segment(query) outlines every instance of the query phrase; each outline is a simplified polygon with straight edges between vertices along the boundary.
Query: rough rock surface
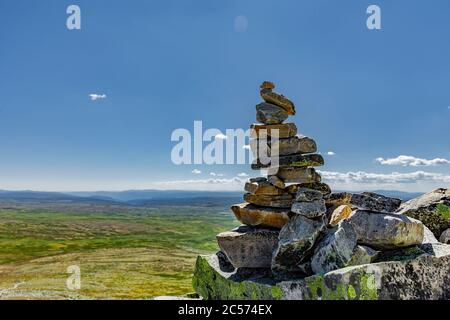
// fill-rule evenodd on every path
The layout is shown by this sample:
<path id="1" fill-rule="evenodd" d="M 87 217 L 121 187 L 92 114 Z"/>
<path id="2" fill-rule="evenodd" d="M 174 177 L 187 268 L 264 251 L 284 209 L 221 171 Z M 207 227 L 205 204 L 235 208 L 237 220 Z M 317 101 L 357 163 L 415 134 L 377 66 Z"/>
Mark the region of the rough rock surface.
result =
<path id="1" fill-rule="evenodd" d="M 305 155 L 301 154 L 295 154 L 291 155 L 279 155 L 277 165 L 281 166 L 296 167 L 311 167 L 320 166 L 324 165 L 324 160 L 322 156 L 318 154 L 309 154 Z M 254 159 L 256 160 L 251 166 L 252 169 L 257 169 L 266 168 L 274 164 L 272 160 L 269 164 L 267 161 L 260 162 L 258 157 Z"/>
<path id="2" fill-rule="evenodd" d="M 422 244 L 431 243 L 439 243 L 439 242 L 430 229 L 424 225 L 424 237 L 422 243 Z"/>
<path id="3" fill-rule="evenodd" d="M 311 263 L 311 267 L 314 274 L 322 274 L 347 266 L 351 259 L 356 245 L 357 245 L 357 236 L 352 226 L 347 221 L 343 221 L 336 228 L 329 230 L 326 236 L 317 244 Z"/>
<path id="4" fill-rule="evenodd" d="M 321 176 L 316 172 L 314 168 L 300 168 L 280 167 L 277 171 L 276 176 L 283 180 L 286 183 L 300 183 L 298 184 L 308 183 L 321 182 Z"/>
<path id="5" fill-rule="evenodd" d="M 295 202 L 292 204 L 291 211 L 299 215 L 312 219 L 324 216 L 326 212 L 326 209 L 325 202 L 322 198 L 321 200 L 317 200 L 310 202 Z"/>
<path id="6" fill-rule="evenodd" d="M 402 204 L 397 213 L 403 214 L 421 221 L 432 231 L 437 238 L 447 229 L 450 228 L 450 189 L 438 189 Z"/>
<path id="7" fill-rule="evenodd" d="M 272 270 L 276 273 L 280 274 L 289 273 L 301 273 L 305 272 L 303 264 L 306 258 L 312 254 L 311 250 L 314 244 L 320 235 L 325 232 L 326 228 L 327 222 L 325 217 L 317 220 L 312 220 L 299 215 L 294 215 L 291 220 L 280 230 L 278 247 L 274 253 L 272 263 Z"/>
<path id="8" fill-rule="evenodd" d="M 313 153 L 317 151 L 317 147 L 315 141 L 310 138 L 303 136 L 296 136 L 291 138 L 279 139 L 250 139 L 250 146 L 254 157 L 257 158 L 259 155 L 258 150 L 261 148 L 263 152 L 267 152 L 267 156 L 277 155 L 281 156 L 286 155 L 298 154 Z"/>
<path id="9" fill-rule="evenodd" d="M 349 205 L 339 205 L 341 206 L 337 206 L 329 207 L 327 210 L 327 216 L 329 220 L 329 225 L 333 227 L 337 226 L 341 221 L 345 220 L 351 215 L 352 211 L 353 211 L 351 206 Z"/>
<path id="10" fill-rule="evenodd" d="M 312 189 L 304 188 L 299 188 L 297 191 L 295 198 L 295 201 L 303 202 L 307 202 L 321 200 L 323 199 L 323 195 L 320 191 Z"/>
<path id="11" fill-rule="evenodd" d="M 441 235 L 439 239 L 440 242 L 446 244 L 450 244 L 450 229 L 448 229 L 444 231 Z"/>
<path id="12" fill-rule="evenodd" d="M 280 124 L 288 118 L 288 115 L 284 109 L 278 106 L 272 104 L 266 103 L 261 103 L 256 106 L 257 114 L 257 121 L 266 124 L 270 125 L 275 124 Z"/>
<path id="13" fill-rule="evenodd" d="M 326 184 L 321 182 L 314 182 L 312 183 L 293 184 L 286 187 L 286 190 L 288 193 L 296 195 L 299 189 L 304 188 L 320 191 L 324 196 L 330 195 L 331 191 L 330 187 Z"/>
<path id="14" fill-rule="evenodd" d="M 348 266 L 353 266 L 367 264 L 374 262 L 377 257 L 378 257 L 379 251 L 373 249 L 369 247 L 360 245 L 357 245 L 354 250 L 351 258 L 349 262 L 348 261 Z"/>
<path id="15" fill-rule="evenodd" d="M 271 264 L 272 254 L 278 243 L 278 230 L 263 228 L 245 226 L 241 226 L 231 231 L 224 232 L 217 235 L 218 244 L 222 252 L 226 255 L 228 259 L 235 268 L 270 268 Z"/>
<path id="16" fill-rule="evenodd" d="M 276 176 L 269 176 L 268 179 L 269 183 L 270 183 L 276 187 L 277 187 L 284 190 L 286 186 L 285 185 L 285 184 L 281 179 Z M 287 190 L 286 191 L 289 193 Z"/>
<path id="17" fill-rule="evenodd" d="M 360 194 L 353 194 L 351 200 L 351 204 L 360 208 L 363 209 L 381 212 L 394 212 L 400 207 L 401 201 L 400 199 L 388 197 L 374 193 L 370 192 L 364 192 Z"/>
<path id="18" fill-rule="evenodd" d="M 230 207 L 239 222 L 244 224 L 254 226 L 265 226 L 277 228 L 281 229 L 289 220 L 290 208 L 277 208 L 261 207 L 246 203 L 241 204 L 234 205 Z"/>
<path id="19" fill-rule="evenodd" d="M 293 201 L 293 197 L 289 193 L 278 195 L 273 196 L 263 195 L 257 195 L 249 193 L 244 194 L 244 201 L 255 205 L 267 207 L 282 208 L 291 208 Z"/>
<path id="20" fill-rule="evenodd" d="M 282 189 L 276 187 L 269 182 L 267 181 L 262 181 L 258 182 L 247 182 L 245 185 L 244 189 L 248 192 L 253 194 L 268 195 L 279 195 L 287 193 L 287 192 Z"/>
<path id="21" fill-rule="evenodd" d="M 282 95 L 271 91 L 271 89 L 262 89 L 260 92 L 262 99 L 267 102 L 278 106 L 284 109 L 288 115 L 295 115 L 296 111 L 293 102 L 288 99 Z"/>
<path id="22" fill-rule="evenodd" d="M 294 137 L 296 136 L 298 131 L 297 127 L 295 123 L 285 123 L 281 124 L 270 125 L 252 124 L 250 127 L 251 131 L 250 132 L 250 138 L 262 138 L 266 139 L 267 136 L 275 136 L 279 139 Z"/>
<path id="23" fill-rule="evenodd" d="M 391 261 L 348 267 L 329 272 L 324 275 L 316 275 L 301 279 L 276 283 L 273 279 L 263 272 L 240 274 L 216 254 L 208 256 L 198 256 L 193 281 L 196 292 L 206 299 L 251 299 L 255 300 L 272 299 L 307 300 L 415 300 L 419 299 L 436 300 L 450 300 L 450 245 L 440 244 L 428 244 L 424 253 L 411 259 L 407 257 L 399 261 Z"/>
<path id="24" fill-rule="evenodd" d="M 391 249 L 404 247 L 421 244 L 423 242 L 424 232 L 423 224 L 419 221 L 408 217 L 396 214 L 392 214 L 363 210 L 357 210 L 346 220 L 352 225 L 356 232 L 358 239 L 358 243 L 367 245 L 375 249 Z"/>

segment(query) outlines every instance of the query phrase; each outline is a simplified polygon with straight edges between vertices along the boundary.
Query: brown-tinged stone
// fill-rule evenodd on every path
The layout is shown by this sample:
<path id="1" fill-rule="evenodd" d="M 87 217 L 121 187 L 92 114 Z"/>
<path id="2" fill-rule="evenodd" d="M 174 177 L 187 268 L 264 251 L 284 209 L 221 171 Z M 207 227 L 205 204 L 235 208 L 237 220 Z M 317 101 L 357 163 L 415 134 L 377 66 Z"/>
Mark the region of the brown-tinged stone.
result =
<path id="1" fill-rule="evenodd" d="M 286 183 L 300 183 L 298 184 L 308 183 L 321 182 L 321 176 L 316 172 L 314 168 L 303 168 L 299 167 L 295 168 L 291 167 L 279 167 L 276 176 L 283 180 Z"/>
<path id="2" fill-rule="evenodd" d="M 339 205 L 341 206 L 337 206 L 329 207 L 327 210 L 327 215 L 329 218 L 329 225 L 333 227 L 338 225 L 340 221 L 346 220 L 351 214 L 353 210 L 351 206 L 349 205 Z"/>
<path id="3" fill-rule="evenodd" d="M 299 167 L 313 167 L 320 166 L 324 165 L 324 160 L 322 156 L 318 154 L 309 154 L 305 155 L 301 154 L 296 154 L 294 155 L 288 155 L 282 156 L 266 159 L 262 162 L 259 161 L 259 158 L 255 158 L 255 163 L 252 163 L 251 168 L 254 170 L 265 168 L 276 165 L 278 166 Z"/>
<path id="4" fill-rule="evenodd" d="M 282 189 L 276 187 L 267 181 L 261 181 L 259 182 L 247 182 L 244 189 L 248 192 L 253 194 L 268 195 L 280 195 L 287 192 Z"/>
<path id="5" fill-rule="evenodd" d="M 285 184 L 281 179 L 276 176 L 269 176 L 268 178 L 268 182 L 280 189 L 285 189 Z"/>
<path id="6" fill-rule="evenodd" d="M 260 89 L 266 89 L 271 90 L 275 88 L 275 84 L 272 82 L 268 81 L 264 81 L 260 86 Z"/>
<path id="7" fill-rule="evenodd" d="M 304 188 L 316 190 L 321 192 L 325 196 L 329 195 L 331 193 L 331 189 L 327 184 L 320 182 L 313 182 L 313 183 L 293 184 L 286 187 L 286 190 L 288 193 L 296 195 L 299 189 Z"/>
<path id="8" fill-rule="evenodd" d="M 267 125 L 257 124 L 252 124 L 250 128 L 250 138 L 260 138 L 267 139 L 267 137 L 275 136 L 279 139 L 294 137 L 297 135 L 297 127 L 295 123 L 286 123 L 282 124 Z"/>
<path id="9" fill-rule="evenodd" d="M 270 89 L 269 90 L 265 89 L 261 90 L 260 93 L 263 100 L 267 102 L 278 106 L 282 108 L 286 111 L 288 115 L 295 115 L 296 113 L 295 107 L 294 103 L 282 95 L 274 92 Z"/>
<path id="10" fill-rule="evenodd" d="M 235 216 L 237 220 L 244 224 L 254 226 L 261 226 L 272 227 L 281 229 L 289 220 L 290 208 L 274 208 L 257 206 L 247 203 L 232 205 L 231 209 Z"/>
<path id="11" fill-rule="evenodd" d="M 317 151 L 317 147 L 315 142 L 313 139 L 303 136 L 296 136 L 291 138 L 281 139 L 270 139 L 270 137 L 267 139 L 250 139 L 250 146 L 254 157 L 257 158 L 259 155 L 258 150 L 268 156 L 277 156 L 275 155 L 283 156 L 301 154 L 306 154 L 313 153 Z"/>
<path id="12" fill-rule="evenodd" d="M 290 208 L 293 201 L 293 197 L 287 193 L 279 195 L 272 196 L 264 195 L 257 195 L 249 193 L 244 194 L 244 201 L 255 205 L 268 207 L 281 208 Z"/>

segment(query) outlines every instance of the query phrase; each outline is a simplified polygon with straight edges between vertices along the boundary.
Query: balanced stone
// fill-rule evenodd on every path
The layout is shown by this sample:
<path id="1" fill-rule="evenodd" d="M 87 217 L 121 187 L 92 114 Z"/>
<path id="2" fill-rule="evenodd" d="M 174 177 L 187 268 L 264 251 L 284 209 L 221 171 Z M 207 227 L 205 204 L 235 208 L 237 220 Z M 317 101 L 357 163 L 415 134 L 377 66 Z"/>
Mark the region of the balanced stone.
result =
<path id="1" fill-rule="evenodd" d="M 281 229 L 289 220 L 290 208 L 279 208 L 261 207 L 246 203 L 231 205 L 231 209 L 235 216 L 237 220 L 244 224 L 254 226 L 264 226 L 276 228 Z"/>
<path id="2" fill-rule="evenodd" d="M 351 206 L 349 205 L 342 205 L 338 206 L 330 207 L 327 210 L 327 215 L 329 218 L 329 225 L 333 227 L 338 225 L 339 223 L 340 222 L 346 219 L 351 215 L 352 211 L 353 211 Z"/>
<path id="3" fill-rule="evenodd" d="M 261 103 L 256 106 L 257 114 L 257 121 L 266 124 L 270 125 L 275 124 L 280 124 L 288 118 L 288 115 L 284 109 L 278 106 L 272 104 L 266 103 Z"/>
<path id="4" fill-rule="evenodd" d="M 264 161 L 264 163 L 260 162 L 258 157 L 255 164 L 254 162 L 251 166 L 254 170 L 265 168 L 275 165 L 281 166 L 298 167 L 309 167 L 320 166 L 324 165 L 324 160 L 322 156 L 318 154 L 306 154 L 308 155 L 300 154 L 294 154 L 292 155 L 284 155 L 277 157 L 277 161 L 278 162 L 274 163 L 273 158 L 270 158 L 270 161 Z"/>
<path id="5" fill-rule="evenodd" d="M 291 138 L 281 139 L 250 139 L 250 146 L 254 157 L 257 158 L 261 152 L 265 152 L 267 157 L 274 156 L 280 156 L 298 154 L 313 153 L 317 151 L 317 147 L 315 141 L 307 137 L 303 136 L 296 136 Z"/>
<path id="6" fill-rule="evenodd" d="M 300 183 L 298 184 L 321 182 L 321 176 L 316 172 L 314 168 L 305 168 L 295 167 L 297 168 L 289 167 L 280 167 L 277 171 L 276 176 L 283 180 L 286 183 Z"/>
<path id="7" fill-rule="evenodd" d="M 369 247 L 360 245 L 357 245 L 354 250 L 352 256 L 350 260 L 347 264 L 348 266 L 352 266 L 368 264 L 374 262 L 378 256 L 380 252 Z"/>
<path id="8" fill-rule="evenodd" d="M 424 229 L 423 224 L 419 221 L 402 215 L 385 213 L 363 210 L 357 210 L 346 220 L 352 225 L 357 235 L 359 244 L 367 245 L 375 249 L 392 249 L 422 244 L 424 234 Z"/>
<path id="9" fill-rule="evenodd" d="M 266 89 L 271 90 L 275 88 L 275 84 L 269 81 L 265 81 L 260 85 L 260 89 Z"/>
<path id="10" fill-rule="evenodd" d="M 303 188 L 299 188 L 297 192 L 295 199 L 295 201 L 302 202 L 310 202 L 320 200 L 324 199 L 323 198 L 323 194 L 319 191 L 313 189 Z"/>
<path id="11" fill-rule="evenodd" d="M 325 198 L 327 206 L 332 207 L 336 207 L 342 205 L 351 205 L 352 193 L 344 192 L 340 192 L 338 193 L 332 193 L 330 194 Z"/>
<path id="12" fill-rule="evenodd" d="M 278 106 L 282 108 L 286 111 L 288 115 L 295 115 L 296 113 L 295 106 L 292 101 L 291 101 L 282 95 L 271 91 L 273 90 L 271 89 L 266 88 L 268 89 L 262 89 L 260 92 L 262 99 L 267 102 Z"/>
<path id="13" fill-rule="evenodd" d="M 295 123 L 286 123 L 282 124 L 266 125 L 256 124 L 252 124 L 250 128 L 251 128 L 250 135 L 251 138 L 260 138 L 267 139 L 267 137 L 275 136 L 279 139 L 282 139 L 294 137 L 297 135 L 297 127 Z"/>
<path id="14" fill-rule="evenodd" d="M 278 208 L 290 208 L 292 204 L 293 200 L 293 196 L 287 193 L 279 195 L 272 196 L 266 195 L 257 195 L 249 193 L 244 194 L 244 201 L 255 205 L 262 206 Z"/>
<path id="15" fill-rule="evenodd" d="M 250 177 L 249 182 L 254 183 L 262 182 L 267 181 L 267 178 L 263 177 L 254 177 L 256 178 L 251 178 Z"/>
<path id="16" fill-rule="evenodd" d="M 267 181 L 261 181 L 259 182 L 247 182 L 244 187 L 246 191 L 253 194 L 270 195 L 280 195 L 286 193 L 283 189 L 277 188 Z"/>
<path id="17" fill-rule="evenodd" d="M 450 189 L 441 188 L 433 191 L 411 200 L 402 204 L 397 213 L 403 214 L 421 221 L 432 231 L 437 238 L 447 229 L 450 228 Z"/>
<path id="18" fill-rule="evenodd" d="M 285 188 L 288 193 L 296 195 L 299 189 L 304 188 L 311 189 L 319 191 L 325 196 L 329 195 L 331 193 L 331 189 L 330 188 L 327 184 L 319 182 L 312 182 L 314 183 L 310 183 L 294 184 L 290 185 Z"/>
<path id="19" fill-rule="evenodd" d="M 269 176 L 267 181 L 276 187 L 281 189 L 285 189 L 285 184 L 281 179 L 276 176 Z"/>
<path id="20" fill-rule="evenodd" d="M 354 248 L 357 244 L 357 235 L 353 228 L 347 221 L 342 221 L 335 230 L 330 230 L 326 236 L 317 244 L 311 263 L 312 271 L 316 274 L 322 274 L 347 266 L 353 255 Z"/>
<path id="21" fill-rule="evenodd" d="M 295 213 L 311 219 L 317 218 L 325 215 L 326 211 L 325 201 L 323 199 L 310 202 L 295 202 L 292 204 L 291 211 Z"/>
<path id="22" fill-rule="evenodd" d="M 402 201 L 399 199 L 388 197 L 378 194 L 371 192 L 364 192 L 360 194 L 353 194 L 352 196 L 351 203 L 356 206 L 362 209 L 377 211 L 382 212 L 395 212 L 399 207 Z"/>
<path id="23" fill-rule="evenodd" d="M 235 268 L 270 268 L 271 264 L 272 254 L 277 245 L 279 231 L 270 229 L 264 229 L 245 226 L 241 226 L 231 231 L 220 233 L 217 237 L 218 243 L 221 250 L 224 253 Z"/>
<path id="24" fill-rule="evenodd" d="M 320 235 L 326 230 L 327 222 L 325 216 L 317 220 L 312 220 L 296 214 L 281 230 L 279 236 L 279 242 L 272 260 L 272 270 L 276 273 L 291 273 L 304 272 L 304 263 L 307 257 L 309 257 L 314 244 Z"/>

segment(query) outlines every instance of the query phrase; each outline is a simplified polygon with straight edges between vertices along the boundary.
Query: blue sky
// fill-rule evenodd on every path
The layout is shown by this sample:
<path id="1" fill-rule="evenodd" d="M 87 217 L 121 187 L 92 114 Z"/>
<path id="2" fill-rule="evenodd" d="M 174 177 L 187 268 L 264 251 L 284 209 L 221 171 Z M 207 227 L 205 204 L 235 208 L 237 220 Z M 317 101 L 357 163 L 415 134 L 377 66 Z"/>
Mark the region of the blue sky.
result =
<path id="1" fill-rule="evenodd" d="M 258 86 L 264 79 L 277 83 L 276 90 L 294 101 L 299 112 L 293 118 L 302 133 L 314 137 L 327 163 L 321 170 L 325 179 L 335 188 L 360 189 L 391 189 L 426 191 L 439 186 L 450 186 L 450 147 L 449 133 L 450 113 L 450 18 L 450 4 L 447 0 L 423 1 L 341 1 L 329 0 L 299 1 L 207 0 L 121 1 L 3 0 L 0 6 L 0 189 L 69 190 L 117 190 L 135 188 L 240 189 L 238 173 L 253 175 L 248 165 L 174 165 L 170 159 L 172 131 L 177 128 L 193 129 L 194 120 L 202 120 L 204 128 L 247 128 L 255 119 L 255 105 L 260 102 Z M 66 9 L 71 3 L 81 7 L 82 30 L 66 29 Z M 382 30 L 368 30 L 366 9 L 371 4 L 379 4 L 382 14 Z M 88 96 L 93 93 L 105 94 L 106 98 L 93 101 Z M 247 24 L 235 25 L 238 16 Z M 397 158 L 400 154 L 411 158 Z"/>

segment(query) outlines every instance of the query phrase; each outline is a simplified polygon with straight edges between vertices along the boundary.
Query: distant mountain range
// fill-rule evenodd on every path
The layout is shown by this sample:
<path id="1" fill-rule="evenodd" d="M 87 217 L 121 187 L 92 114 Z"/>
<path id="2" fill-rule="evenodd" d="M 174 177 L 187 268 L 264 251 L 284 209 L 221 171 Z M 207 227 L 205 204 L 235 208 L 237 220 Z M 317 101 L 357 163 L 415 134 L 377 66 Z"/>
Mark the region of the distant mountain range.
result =
<path id="1" fill-rule="evenodd" d="M 52 192 L 22 191 L 12 191 L 0 190 L 0 199 L 22 201 L 47 201 L 70 202 L 81 202 L 103 204 L 125 204 L 135 206 L 149 206 L 158 204 L 175 205 L 181 205 L 185 204 L 206 206 L 209 204 L 229 203 L 231 199 L 238 201 L 242 201 L 243 192 L 221 192 L 199 191 L 179 191 L 147 190 L 107 191 L 85 192 Z M 423 193 L 397 191 L 395 190 L 374 190 L 374 192 L 388 196 L 402 199 L 403 202 L 419 196 Z"/>

